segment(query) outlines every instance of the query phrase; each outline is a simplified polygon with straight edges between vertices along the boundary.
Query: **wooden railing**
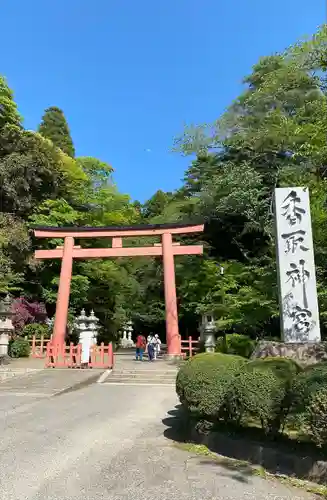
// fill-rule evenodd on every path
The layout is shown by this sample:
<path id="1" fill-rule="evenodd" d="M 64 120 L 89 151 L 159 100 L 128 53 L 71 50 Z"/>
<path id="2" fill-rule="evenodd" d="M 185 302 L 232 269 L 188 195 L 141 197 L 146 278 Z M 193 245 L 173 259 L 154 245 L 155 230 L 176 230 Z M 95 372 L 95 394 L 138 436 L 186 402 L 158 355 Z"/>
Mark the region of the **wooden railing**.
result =
<path id="1" fill-rule="evenodd" d="M 53 344 L 48 343 L 46 353 L 46 362 L 45 366 L 49 368 L 78 368 L 82 367 L 89 368 L 113 368 L 114 362 L 114 356 L 112 342 L 105 346 L 102 342 L 100 346 L 96 345 L 91 346 L 89 362 L 85 363 L 82 363 L 82 348 L 81 344 L 75 345 L 72 342 L 69 346 Z"/>
<path id="2" fill-rule="evenodd" d="M 181 340 L 181 348 L 182 354 L 184 358 L 194 356 L 199 350 L 200 345 L 199 340 L 193 340 L 191 336 L 186 340 Z"/>
<path id="3" fill-rule="evenodd" d="M 30 352 L 30 356 L 34 358 L 45 358 L 46 356 L 46 352 L 47 346 L 51 339 L 45 338 L 44 338 L 43 334 L 40 338 L 36 338 L 35 335 L 31 338 L 29 338 L 25 337 L 25 338 L 30 344 L 31 351 Z"/>

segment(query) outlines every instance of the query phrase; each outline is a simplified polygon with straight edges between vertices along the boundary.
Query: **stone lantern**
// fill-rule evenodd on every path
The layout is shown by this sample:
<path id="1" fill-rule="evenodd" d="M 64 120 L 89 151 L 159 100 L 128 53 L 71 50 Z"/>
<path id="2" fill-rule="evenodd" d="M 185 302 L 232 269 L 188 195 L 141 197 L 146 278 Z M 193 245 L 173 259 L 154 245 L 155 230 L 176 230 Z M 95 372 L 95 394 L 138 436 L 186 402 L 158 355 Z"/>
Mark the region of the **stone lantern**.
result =
<path id="1" fill-rule="evenodd" d="M 8 356 L 8 346 L 9 340 L 14 331 L 14 328 L 12 323 L 12 319 L 13 313 L 11 309 L 12 304 L 12 300 L 9 294 L 0 302 L 0 361 Z"/>
<path id="2" fill-rule="evenodd" d="M 124 325 L 123 330 L 123 335 L 121 339 L 121 347 L 124 348 L 132 348 L 134 347 L 134 343 L 132 339 L 133 326 L 131 321 L 129 321 Z"/>
<path id="3" fill-rule="evenodd" d="M 80 316 L 77 317 L 75 321 L 75 327 L 78 332 L 79 336 L 79 342 L 82 347 L 81 362 L 82 365 L 89 363 L 91 351 L 91 347 L 97 342 L 97 335 L 99 327 L 98 324 L 98 318 L 94 314 L 93 309 L 89 317 L 86 316 L 84 308 L 82 310 Z"/>
<path id="4" fill-rule="evenodd" d="M 204 343 L 204 347 L 206 352 L 215 352 L 216 339 L 215 332 L 216 334 L 215 318 L 213 313 L 208 312 L 203 314 L 201 319 L 200 334 L 200 340 Z"/>

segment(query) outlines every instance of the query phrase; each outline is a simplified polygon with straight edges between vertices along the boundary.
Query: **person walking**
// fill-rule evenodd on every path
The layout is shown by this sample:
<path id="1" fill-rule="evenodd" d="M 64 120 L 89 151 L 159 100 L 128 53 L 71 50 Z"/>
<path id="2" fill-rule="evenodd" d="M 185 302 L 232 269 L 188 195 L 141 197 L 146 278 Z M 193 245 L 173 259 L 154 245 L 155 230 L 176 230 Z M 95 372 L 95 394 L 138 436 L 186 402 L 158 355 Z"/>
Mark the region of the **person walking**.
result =
<path id="1" fill-rule="evenodd" d="M 154 360 L 156 360 L 159 356 L 161 348 L 161 341 L 158 334 L 155 334 L 154 339 Z"/>
<path id="2" fill-rule="evenodd" d="M 147 345 L 148 359 L 149 361 L 153 361 L 154 359 L 154 338 L 153 334 L 149 334 L 149 335 L 147 338 Z"/>
<path id="3" fill-rule="evenodd" d="M 140 334 L 141 335 L 138 335 L 136 342 L 136 361 L 140 360 L 141 362 L 143 359 L 143 354 L 145 350 L 146 346 L 146 340 L 144 336 Z"/>

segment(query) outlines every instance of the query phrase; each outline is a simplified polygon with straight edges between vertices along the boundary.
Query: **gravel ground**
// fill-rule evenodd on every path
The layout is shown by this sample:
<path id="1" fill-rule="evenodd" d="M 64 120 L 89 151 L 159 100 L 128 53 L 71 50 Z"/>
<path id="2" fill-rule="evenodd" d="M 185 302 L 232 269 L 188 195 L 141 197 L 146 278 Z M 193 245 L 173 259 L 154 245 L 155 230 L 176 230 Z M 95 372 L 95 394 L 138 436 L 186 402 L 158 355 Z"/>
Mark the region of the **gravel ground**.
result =
<path id="1" fill-rule="evenodd" d="M 173 410 L 177 402 L 173 389 L 168 387 L 161 388 L 120 386 L 94 384 L 84 389 L 52 398 L 40 398 L 5 394 L 0 399 L 0 424 L 3 429 L 1 439 L 0 500 L 101 500 L 159 500 L 239 500 L 304 500 L 316 498 L 314 496 L 272 480 L 250 475 L 246 470 L 231 470 L 209 460 L 177 448 L 172 440 L 171 426 L 174 422 Z"/>

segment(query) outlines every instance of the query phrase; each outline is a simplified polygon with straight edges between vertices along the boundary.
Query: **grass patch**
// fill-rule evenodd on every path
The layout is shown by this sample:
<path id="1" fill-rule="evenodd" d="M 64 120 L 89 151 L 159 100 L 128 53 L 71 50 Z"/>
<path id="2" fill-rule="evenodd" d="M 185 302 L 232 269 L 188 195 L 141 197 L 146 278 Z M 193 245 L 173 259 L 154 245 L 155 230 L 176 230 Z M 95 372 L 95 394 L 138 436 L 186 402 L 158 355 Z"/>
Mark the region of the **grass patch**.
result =
<path id="1" fill-rule="evenodd" d="M 208 446 L 190 443 L 179 443 L 175 442 L 174 446 L 179 449 L 201 456 L 209 458 L 215 463 L 231 470 L 242 471 L 246 471 L 247 474 L 255 476 L 259 476 L 265 479 L 273 478 L 284 484 L 302 489 L 307 492 L 315 494 L 327 499 L 327 486 L 320 485 L 303 480 L 282 475 L 269 473 L 261 466 L 257 466 L 245 461 L 243 461 L 219 455 L 209 450 Z"/>

